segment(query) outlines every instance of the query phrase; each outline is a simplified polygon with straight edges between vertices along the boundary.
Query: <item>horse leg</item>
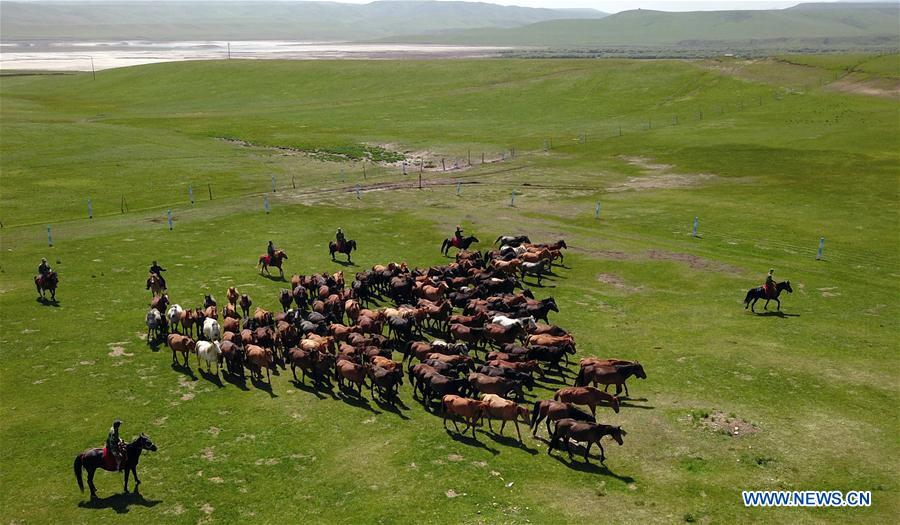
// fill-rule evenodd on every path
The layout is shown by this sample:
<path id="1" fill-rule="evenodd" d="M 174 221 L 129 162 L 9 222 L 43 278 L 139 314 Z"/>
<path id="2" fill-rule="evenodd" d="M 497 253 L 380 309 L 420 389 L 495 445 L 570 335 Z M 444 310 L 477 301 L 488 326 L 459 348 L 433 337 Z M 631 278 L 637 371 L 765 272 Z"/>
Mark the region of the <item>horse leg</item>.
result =
<path id="1" fill-rule="evenodd" d="M 599 439 L 598 439 L 597 443 L 599 448 L 600 448 L 601 452 L 600 460 L 601 464 L 605 462 L 605 452 L 603 448 L 602 444 Z"/>
<path id="2" fill-rule="evenodd" d="M 624 387 L 625 395 L 626 398 L 630 397 L 627 386 L 627 383 L 623 382 L 622 385 Z"/>
<path id="3" fill-rule="evenodd" d="M 517 420 L 514 420 L 515 428 L 516 426 L 517 435 L 519 439 L 520 442 L 523 442 Z M 501 431 L 502 433 L 502 428 Z"/>
<path id="4" fill-rule="evenodd" d="M 589 463 L 589 451 L 593 443 L 594 442 L 588 441 L 586 444 L 585 448 L 584 457 L 585 463 Z"/>
<path id="5" fill-rule="evenodd" d="M 764 310 L 767 310 L 767 307 L 770 301 L 771 300 L 767 298 L 765 303 L 764 306 Z"/>
<path id="6" fill-rule="evenodd" d="M 138 492 L 138 486 L 141 482 L 138 477 L 136 469 L 136 464 L 131 466 L 131 470 L 135 481 L 134 486 L 134 492 Z"/>
<path id="7" fill-rule="evenodd" d="M 758 297 L 754 297 L 754 298 L 750 304 L 750 307 L 751 311 L 755 313 L 755 305 L 758 300 Z"/>
<path id="8" fill-rule="evenodd" d="M 127 494 L 128 492 L 128 481 L 130 473 L 130 468 L 126 468 L 124 471 L 124 486 L 123 493 Z"/>
<path id="9" fill-rule="evenodd" d="M 780 300 L 776 297 L 774 300 L 776 301 L 777 305 L 777 310 L 780 311 Z"/>
<path id="10" fill-rule="evenodd" d="M 93 499 L 97 498 L 96 489 L 93 480 L 96 468 L 88 468 L 88 475 L 87 479 L 88 485 L 90 489 L 91 497 Z"/>

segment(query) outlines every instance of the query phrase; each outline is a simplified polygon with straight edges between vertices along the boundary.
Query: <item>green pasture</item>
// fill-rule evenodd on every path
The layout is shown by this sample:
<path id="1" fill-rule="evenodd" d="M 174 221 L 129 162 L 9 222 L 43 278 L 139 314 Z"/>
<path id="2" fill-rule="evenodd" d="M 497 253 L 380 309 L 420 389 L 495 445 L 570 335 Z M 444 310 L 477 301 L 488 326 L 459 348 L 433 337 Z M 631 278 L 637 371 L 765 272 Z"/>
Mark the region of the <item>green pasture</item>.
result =
<path id="1" fill-rule="evenodd" d="M 897 100 L 829 90 L 836 72 L 861 63 L 882 83 L 898 76 L 897 62 L 847 55 L 845 67 L 834 58 L 806 62 L 538 60 L 315 62 L 241 61 L 164 64 L 79 75 L 0 77 L 0 446 L 0 519 L 12 523 L 232 523 L 579 523 L 892 522 L 900 513 L 898 493 L 898 229 L 900 117 Z M 649 378 L 629 382 L 632 397 L 618 414 L 600 412 L 601 420 L 627 429 L 624 447 L 606 441 L 606 468 L 548 455 L 545 431 L 519 445 L 511 428 L 502 439 L 480 428 L 477 442 L 450 434 L 402 388 L 398 408 L 293 385 L 289 369 L 272 376 L 272 388 L 233 381 L 170 366 L 171 354 L 145 343 L 146 269 L 153 258 L 166 267 L 172 301 L 192 307 L 234 285 L 271 310 L 284 283 L 258 274 L 253 265 L 270 238 L 289 253 L 286 274 L 361 269 L 394 260 L 422 267 L 446 262 L 437 248 L 457 223 L 480 238 L 482 250 L 500 234 L 529 233 L 538 241 L 567 240 L 565 263 L 536 295 L 555 297 L 562 311 L 550 320 L 574 332 L 580 354 L 641 360 Z M 88 503 L 73 479 L 72 460 L 82 449 L 100 444 L 115 417 L 123 418 L 126 437 L 145 431 L 161 448 L 140 461 L 141 495 L 122 496 L 119 476 L 97 473 L 100 502 Z M 873 506 L 859 509 L 746 509 L 739 492 L 747 490 L 873 490 Z M 772 268 L 796 290 L 783 299 L 783 315 L 747 313 L 740 300 Z M 39 303 L 31 279 L 42 255 L 61 273 L 58 306 Z M 351 267 L 329 261 L 326 244 L 338 225 L 360 244 Z M 368 152 L 408 152 L 408 176 L 392 166 L 362 161 Z M 529 401 L 551 397 L 558 384 L 549 381 L 529 395 Z M 711 420 L 738 424 L 743 432 L 735 438 Z M 814 258 L 819 238 L 825 236 L 824 260 Z M 694 217 L 700 217 L 699 239 L 690 235 Z M 418 162 L 429 164 L 418 189 Z M 176 218 L 173 231 L 165 223 L 168 208 Z M 47 247 L 46 226 L 53 228 L 54 247 Z M 90 197 L 96 217 L 85 217 Z"/>

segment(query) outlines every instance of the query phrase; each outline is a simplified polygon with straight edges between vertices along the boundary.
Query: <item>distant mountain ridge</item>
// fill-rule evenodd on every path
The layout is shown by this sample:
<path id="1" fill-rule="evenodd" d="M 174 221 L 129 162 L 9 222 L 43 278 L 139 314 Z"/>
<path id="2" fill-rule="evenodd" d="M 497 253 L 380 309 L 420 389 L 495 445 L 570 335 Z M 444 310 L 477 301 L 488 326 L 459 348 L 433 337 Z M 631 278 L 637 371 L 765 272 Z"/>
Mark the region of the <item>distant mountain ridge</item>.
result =
<path id="1" fill-rule="evenodd" d="M 174 0 L 156 1 L 103 1 L 41 2 L 0 1 L 0 38 L 7 40 L 59 39 L 64 40 L 318 40 L 360 40 L 382 38 L 394 35 L 426 33 L 475 28 L 510 28 L 554 19 L 599 18 L 606 14 L 588 9 L 537 9 L 472 2 L 442 2 L 407 0 L 395 1 L 377 1 L 367 4 L 345 4 L 334 2 L 236 1 L 219 1 L 191 2 Z"/>
<path id="2" fill-rule="evenodd" d="M 803 4 L 780 10 L 756 10 L 669 12 L 646 10 L 625 11 L 597 20 L 552 20 L 515 28 L 474 29 L 444 33 L 440 35 L 415 35 L 399 38 L 394 41 L 426 43 L 550 47 L 630 46 L 694 47 L 739 45 L 776 46 L 791 42 L 826 45 L 830 42 L 872 42 L 887 43 L 900 41 L 900 6 L 895 3 L 819 3 Z"/>

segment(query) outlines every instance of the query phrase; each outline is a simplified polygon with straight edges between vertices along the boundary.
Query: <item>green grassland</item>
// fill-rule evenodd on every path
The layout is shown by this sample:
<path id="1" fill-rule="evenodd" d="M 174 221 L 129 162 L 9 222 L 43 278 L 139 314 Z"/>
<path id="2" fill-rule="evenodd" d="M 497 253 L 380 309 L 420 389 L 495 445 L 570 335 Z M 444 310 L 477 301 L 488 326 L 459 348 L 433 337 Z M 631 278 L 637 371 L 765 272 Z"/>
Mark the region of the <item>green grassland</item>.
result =
<path id="1" fill-rule="evenodd" d="M 470 523 L 891 522 L 900 514 L 898 491 L 898 219 L 898 101 L 829 89 L 837 71 L 874 62 L 871 74 L 897 78 L 897 61 L 848 56 L 846 62 L 732 61 L 523 60 L 362 62 L 197 62 L 116 69 L 90 75 L 0 77 L 0 372 L 0 516 L 5 523 L 150 522 Z M 606 469 L 546 455 L 547 442 L 527 436 L 523 445 L 479 431 L 478 442 L 455 439 L 402 388 L 402 407 L 357 402 L 295 386 L 285 370 L 274 376 L 271 391 L 248 382 L 246 386 L 171 367 L 167 349 L 152 350 L 141 337 L 148 295 L 143 287 L 147 265 L 154 257 L 167 267 L 172 300 L 191 307 L 234 284 L 271 309 L 283 283 L 259 276 L 252 265 L 269 238 L 288 251 L 287 274 L 358 269 L 393 260 L 423 266 L 442 263 L 437 246 L 456 223 L 481 238 L 481 249 L 499 234 L 525 232 L 540 240 L 566 239 L 572 249 L 539 296 L 554 295 L 562 311 L 550 317 L 577 337 L 579 354 L 641 359 L 649 379 L 630 382 L 632 397 L 619 414 L 603 412 L 601 420 L 627 429 L 624 447 L 608 444 Z M 127 436 L 146 431 L 161 449 L 141 459 L 142 496 L 115 497 L 119 477 L 98 472 L 99 504 L 87 504 L 72 478 L 71 460 L 82 448 L 99 445 L 112 418 L 123 417 Z M 873 506 L 862 509 L 744 509 L 739 497 L 743 489 L 872 489 Z M 785 316 L 749 314 L 739 302 L 771 266 L 796 289 L 783 300 Z M 47 256 L 62 276 L 58 307 L 37 303 L 31 279 L 40 256 Z M 351 268 L 330 262 L 325 245 L 338 225 L 361 245 Z M 361 164 L 366 151 L 407 151 L 413 165 L 405 178 L 398 166 Z M 752 426 L 757 432 L 735 437 L 708 427 L 709 414 Z M 432 163 L 473 163 L 467 170 L 425 170 L 419 190 L 415 162 L 422 151 Z M 318 150 L 346 155 L 343 163 L 302 153 Z M 558 385 L 549 382 L 528 399 L 547 398 Z M 819 236 L 826 237 L 825 260 L 814 260 Z M 689 236 L 694 216 L 700 217 L 700 239 Z M 165 226 L 165 209 L 177 217 L 173 232 Z M 46 247 L 46 225 L 53 225 L 55 246 Z M 93 199 L 95 219 L 86 219 L 86 198 Z M 197 204 L 187 203 L 187 185 L 194 187 Z M 271 214 L 261 210 L 264 193 L 271 199 Z"/>

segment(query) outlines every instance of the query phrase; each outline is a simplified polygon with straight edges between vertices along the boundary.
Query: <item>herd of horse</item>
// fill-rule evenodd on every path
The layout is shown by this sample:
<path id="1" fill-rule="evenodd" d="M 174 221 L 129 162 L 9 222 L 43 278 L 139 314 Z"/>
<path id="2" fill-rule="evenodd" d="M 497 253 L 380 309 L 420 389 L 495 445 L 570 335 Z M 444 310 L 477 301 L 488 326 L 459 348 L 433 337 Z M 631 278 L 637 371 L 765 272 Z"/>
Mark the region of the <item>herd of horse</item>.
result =
<path id="1" fill-rule="evenodd" d="M 190 367 L 191 355 L 210 374 L 223 373 L 243 382 L 249 371 L 250 381 L 271 389 L 271 371 L 290 368 L 294 381 L 317 390 L 337 387 L 344 395 L 362 397 L 365 389 L 378 402 L 396 404 L 400 387 L 407 381 L 426 410 L 441 414 L 445 428 L 450 421 L 457 433 L 477 439 L 476 428 L 485 420 L 493 433 L 493 421 L 499 421 L 501 436 L 507 423 L 512 423 L 521 442 L 520 421 L 536 433 L 545 420 L 553 451 L 562 444 L 572 456 L 571 441 L 585 443 L 585 462 L 592 444 L 600 446 L 600 462 L 606 461 L 600 438 L 610 436 L 621 445 L 624 430 L 596 422 L 598 406 L 619 412 L 621 391 L 629 377 L 646 378 L 641 363 L 616 359 L 584 358 L 574 385 L 556 390 L 554 398 L 523 405 L 526 393 L 551 375 L 563 380 L 576 345 L 574 336 L 549 320 L 551 313 L 560 311 L 553 297 L 536 299 L 526 280 L 531 275 L 539 282 L 563 256 L 565 241 L 534 245 L 527 236 L 500 236 L 497 248 L 482 252 L 460 249 L 452 263 L 413 270 L 405 263 L 389 263 L 356 273 L 352 282 L 345 282 L 344 273 L 295 275 L 277 297 L 281 309 L 267 310 L 232 286 L 226 290 L 222 307 L 208 294 L 201 307 L 187 308 L 170 303 L 167 293 L 154 294 L 146 319 L 149 341 L 165 341 L 172 353 L 173 366 Z M 261 256 L 259 267 L 279 265 Z M 614 385 L 615 395 L 606 391 Z"/>

